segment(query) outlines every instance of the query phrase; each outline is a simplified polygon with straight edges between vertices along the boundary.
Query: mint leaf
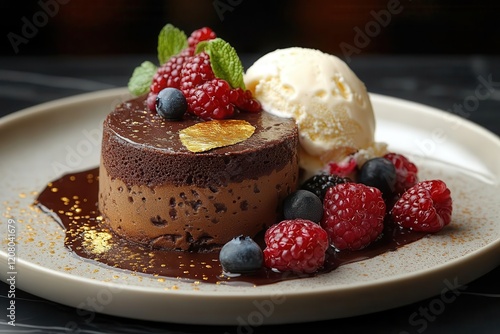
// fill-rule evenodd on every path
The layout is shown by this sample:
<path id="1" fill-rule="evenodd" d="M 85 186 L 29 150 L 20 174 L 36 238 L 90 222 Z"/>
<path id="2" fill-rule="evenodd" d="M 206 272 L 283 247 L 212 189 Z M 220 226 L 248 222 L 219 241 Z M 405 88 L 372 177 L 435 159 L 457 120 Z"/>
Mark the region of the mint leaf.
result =
<path id="1" fill-rule="evenodd" d="M 157 69 L 156 65 L 149 61 L 145 61 L 139 66 L 135 68 L 131 77 L 128 83 L 128 89 L 133 95 L 138 96 L 144 94 L 148 92 L 154 75 Z"/>
<path id="2" fill-rule="evenodd" d="M 200 42 L 196 48 L 196 53 L 205 51 L 209 55 L 212 69 L 216 77 L 227 81 L 232 88 L 240 88 L 244 90 L 246 89 L 244 84 L 243 77 L 244 70 L 241 61 L 234 48 L 227 42 L 220 38 L 216 38 L 211 40 Z"/>
<path id="3" fill-rule="evenodd" d="M 160 65 L 166 62 L 173 56 L 179 53 L 188 46 L 187 38 L 184 32 L 170 24 L 166 24 L 162 29 L 159 34 L 158 39 L 158 44 L 157 49 L 158 53 L 158 57 Z"/>
<path id="4" fill-rule="evenodd" d="M 196 44 L 195 50 L 194 54 L 196 55 L 204 51 L 207 45 L 210 40 L 203 40 L 205 41 L 201 41 Z"/>

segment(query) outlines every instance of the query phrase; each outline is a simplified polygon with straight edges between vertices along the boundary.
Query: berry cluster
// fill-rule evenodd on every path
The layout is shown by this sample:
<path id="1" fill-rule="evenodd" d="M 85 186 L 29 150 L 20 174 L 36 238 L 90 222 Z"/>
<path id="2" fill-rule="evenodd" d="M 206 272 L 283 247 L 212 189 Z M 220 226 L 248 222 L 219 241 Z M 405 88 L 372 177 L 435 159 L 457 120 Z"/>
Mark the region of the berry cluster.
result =
<path id="1" fill-rule="evenodd" d="M 257 112 L 261 110 L 261 105 L 252 95 L 251 91 L 231 87 L 227 81 L 216 77 L 212 68 L 210 57 L 206 52 L 194 53 L 199 42 L 215 39 L 216 35 L 210 28 L 205 27 L 192 32 L 188 39 L 188 46 L 178 54 L 172 57 L 158 68 L 151 83 L 147 99 L 148 108 L 152 111 L 157 111 L 158 95 L 164 88 L 173 88 L 181 91 L 187 102 L 187 112 L 198 116 L 204 119 L 224 119 L 232 116 L 237 109 L 249 112 Z"/>
<path id="2" fill-rule="evenodd" d="M 418 181 L 418 167 L 403 155 L 391 152 L 381 157 L 373 158 L 365 162 L 360 168 L 356 167 L 355 180 L 332 174 L 318 174 L 305 181 L 297 191 L 289 195 L 284 201 L 284 220 L 268 229 L 265 234 L 265 247 L 262 253 L 264 266 L 274 270 L 301 273 L 311 273 L 320 269 L 324 264 L 327 248 L 332 247 L 337 251 L 356 251 L 367 247 L 381 238 L 387 224 L 404 229 L 433 233 L 437 232 L 450 223 L 452 212 L 452 200 L 450 191 L 443 180 Z"/>

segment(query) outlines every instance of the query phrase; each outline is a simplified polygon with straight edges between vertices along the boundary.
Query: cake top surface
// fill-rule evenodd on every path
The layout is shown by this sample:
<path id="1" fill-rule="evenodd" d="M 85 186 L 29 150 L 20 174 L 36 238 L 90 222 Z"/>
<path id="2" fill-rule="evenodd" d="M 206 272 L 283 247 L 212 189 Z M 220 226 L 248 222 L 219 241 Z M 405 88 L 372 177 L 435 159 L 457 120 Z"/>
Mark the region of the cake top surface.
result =
<path id="1" fill-rule="evenodd" d="M 263 146 L 276 144 L 297 135 L 297 129 L 293 119 L 278 117 L 265 112 L 253 113 L 239 113 L 231 118 L 246 121 L 255 128 L 254 134 L 244 141 L 231 145 L 216 148 L 206 152 L 198 153 L 193 153 L 180 142 L 179 131 L 204 121 L 195 116 L 187 115 L 180 121 L 169 121 L 150 111 L 146 105 L 145 97 L 138 97 L 118 105 L 108 116 L 105 121 L 107 127 L 117 135 L 131 144 L 143 146 L 144 145 L 166 153 L 222 155 L 234 153 L 240 153 L 259 149 Z"/>

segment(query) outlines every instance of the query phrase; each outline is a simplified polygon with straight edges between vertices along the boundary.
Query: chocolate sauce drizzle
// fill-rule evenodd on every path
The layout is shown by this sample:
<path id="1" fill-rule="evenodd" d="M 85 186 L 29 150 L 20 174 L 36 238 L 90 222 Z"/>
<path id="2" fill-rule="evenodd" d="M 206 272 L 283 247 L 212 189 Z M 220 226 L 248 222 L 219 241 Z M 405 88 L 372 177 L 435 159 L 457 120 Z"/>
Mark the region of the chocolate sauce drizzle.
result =
<path id="1" fill-rule="evenodd" d="M 225 275 L 218 259 L 218 252 L 202 253 L 193 253 L 176 251 L 154 250 L 129 242 L 115 235 L 102 224 L 97 205 L 98 197 L 98 167 L 89 170 L 68 174 L 47 184 L 36 200 L 34 204 L 50 215 L 65 228 L 66 237 L 64 242 L 67 249 L 82 258 L 101 263 L 113 268 L 118 268 L 152 276 L 221 284 L 244 284 L 263 285 L 293 279 L 316 276 L 332 271 L 342 265 L 371 258 L 389 251 L 395 251 L 400 247 L 418 240 L 427 234 L 395 228 L 391 228 L 392 224 L 387 223 L 381 238 L 363 250 L 355 251 L 337 251 L 329 248 L 324 266 L 314 274 L 279 273 L 266 268 L 250 274 L 234 275 Z M 262 237 L 259 241 L 262 245 Z"/>

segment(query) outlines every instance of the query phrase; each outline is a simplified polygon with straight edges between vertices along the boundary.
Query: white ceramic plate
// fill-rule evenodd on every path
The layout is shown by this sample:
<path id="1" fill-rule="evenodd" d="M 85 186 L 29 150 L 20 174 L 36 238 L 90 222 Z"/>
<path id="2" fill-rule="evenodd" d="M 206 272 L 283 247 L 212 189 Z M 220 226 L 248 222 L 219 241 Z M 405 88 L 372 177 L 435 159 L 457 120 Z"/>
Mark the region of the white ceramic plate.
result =
<path id="1" fill-rule="evenodd" d="M 60 226 L 50 218 L 29 207 L 38 192 L 42 190 L 48 181 L 56 178 L 66 171 L 77 171 L 97 166 L 99 160 L 101 123 L 107 113 L 119 102 L 129 98 L 126 89 L 113 89 L 64 99 L 32 107 L 0 119 L 0 205 L 3 214 L 0 220 L 1 249 L 0 262 L 5 269 L 8 258 L 6 236 L 9 221 L 16 226 L 16 287 L 50 300 L 75 307 L 78 314 L 90 318 L 94 312 L 139 319 L 180 323 L 252 326 L 332 319 L 364 314 L 396 307 L 434 296 L 445 303 L 453 297 L 452 290 L 477 278 L 500 264 L 500 212 L 498 207 L 500 171 L 500 139 L 471 122 L 426 106 L 380 95 L 371 94 L 377 121 L 377 140 L 387 142 L 391 150 L 405 153 L 419 165 L 421 179 L 440 178 L 449 184 L 454 200 L 453 223 L 440 233 L 375 258 L 343 266 L 328 274 L 313 278 L 295 280 L 257 287 L 236 287 L 208 284 L 195 284 L 155 278 L 112 269 L 78 258 L 66 250 L 63 244 L 64 233 Z M 0 274 L 3 281 L 7 280 L 7 272 L 3 269 Z"/>

